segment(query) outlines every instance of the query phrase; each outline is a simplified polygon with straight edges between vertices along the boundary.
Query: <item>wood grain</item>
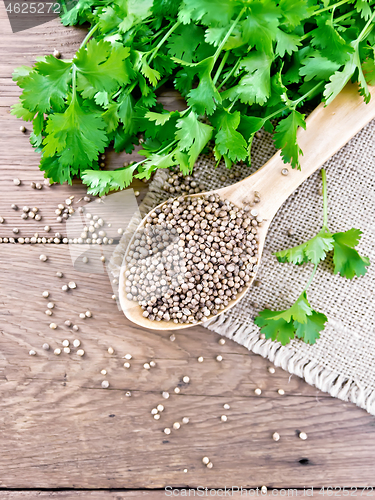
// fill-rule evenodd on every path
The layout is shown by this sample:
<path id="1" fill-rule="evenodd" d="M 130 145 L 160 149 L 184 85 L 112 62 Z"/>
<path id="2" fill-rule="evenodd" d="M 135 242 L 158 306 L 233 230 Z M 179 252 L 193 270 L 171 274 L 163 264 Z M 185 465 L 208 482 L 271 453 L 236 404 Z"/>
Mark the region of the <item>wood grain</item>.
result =
<path id="1" fill-rule="evenodd" d="M 239 485 L 245 487 L 291 487 L 344 485 L 363 486 L 372 484 L 375 455 L 374 418 L 354 406 L 329 397 L 278 368 L 275 374 L 268 373 L 269 362 L 230 341 L 220 347 L 217 335 L 200 327 L 177 333 L 175 342 L 169 341 L 169 333 L 138 328 L 128 322 L 111 297 L 113 292 L 107 275 L 81 272 L 73 268 L 66 246 L 28 246 L 0 244 L 0 489 L 0 498 L 120 498 L 148 496 L 153 499 L 164 497 L 164 492 L 110 492 L 114 488 L 162 488 L 167 485 L 217 487 Z M 55 206 L 70 195 L 81 196 L 85 191 L 79 184 L 32 190 L 27 183 L 42 180 L 37 156 L 19 130 L 20 122 L 8 113 L 19 92 L 11 78 L 13 68 L 21 64 L 31 64 L 35 57 L 59 49 L 65 57 L 72 56 L 85 32 L 80 28 L 65 28 L 57 21 L 17 34 L 10 33 L 2 2 L 0 4 L 0 214 L 8 221 L 0 227 L 0 236 L 8 236 L 13 227 L 20 227 L 22 236 L 30 236 L 49 222 L 56 232 L 64 228 L 52 220 Z M 34 221 L 21 221 L 19 212 L 11 212 L 10 203 L 39 207 L 44 219 L 39 225 Z M 81 339 L 85 355 L 82 359 L 74 353 L 55 356 L 53 351 L 64 339 Z M 162 431 L 184 416 L 190 417 L 190 423 L 167 435 Z M 51 319 L 44 314 L 47 301 L 40 294 L 48 289 L 55 306 Z M 150 412 L 160 402 L 166 407 L 159 421 L 153 419 Z M 120 167 L 124 157 L 110 153 L 108 168 Z M 167 92 L 164 100 L 170 108 L 184 105 Z M 69 488 L 68 492 L 38 491 L 4 491 L 8 489 L 44 489 Z M 79 333 L 74 333 L 62 324 L 68 317 L 80 327 Z M 71 280 L 77 282 L 77 289 L 66 293 L 61 290 L 62 284 Z M 125 353 L 133 354 L 129 371 L 123 367 Z M 215 465 L 210 471 L 200 461 L 207 455 Z M 92 310 L 93 318 L 80 321 L 78 313 Z M 142 366 L 152 358 L 158 365 L 149 371 Z M 297 438 L 298 430 L 308 433 L 307 442 Z M 18 188 L 11 181 L 18 176 L 24 183 Z M 109 389 L 100 388 L 105 377 L 111 383 Z M 275 430 L 282 436 L 278 443 L 271 439 Z M 106 492 L 81 492 L 74 489 L 98 489 Z M 44 264 L 38 259 L 42 252 L 50 259 Z M 171 391 L 168 401 L 161 397 L 161 391 Z M 192 380 L 188 385 L 180 382 L 185 374 Z M 48 328 L 51 321 L 58 323 L 57 331 Z M 256 397 L 253 390 L 259 386 L 263 394 Z M 219 352 L 224 358 L 220 364 L 214 359 Z M 64 271 L 64 279 L 56 278 L 56 271 Z M 43 342 L 49 342 L 51 350 L 42 350 Z M 219 416 L 226 413 L 229 421 L 222 423 Z M 223 403 L 229 403 L 232 409 L 223 411 Z M 285 389 L 285 397 L 277 394 L 278 388 Z M 197 356 L 204 356 L 205 362 L 197 363 Z M 107 347 L 113 347 L 116 353 L 109 355 Z M 37 352 L 36 356 L 28 355 L 30 348 Z M 109 373 L 104 377 L 100 372 L 104 368 Z M 172 392 L 179 385 L 180 395 Z"/>
<path id="2" fill-rule="evenodd" d="M 73 269 L 65 246 L 41 247 L 2 245 L 0 273 L 0 332 L 1 427 L 0 486 L 11 488 L 43 487 L 96 488 L 161 488 L 166 485 L 219 487 L 239 484 L 244 487 L 266 485 L 272 487 L 334 484 L 367 485 L 372 483 L 375 443 L 374 420 L 362 410 L 322 394 L 299 379 L 279 370 L 273 375 L 269 373 L 267 361 L 230 341 L 220 347 L 216 334 L 199 327 L 176 334 L 176 341 L 170 342 L 168 332 L 150 331 L 132 326 L 111 300 L 112 291 L 107 276 L 81 273 Z M 53 349 L 61 345 L 61 340 L 79 338 L 86 353 L 82 359 L 73 353 L 54 356 Z M 48 326 L 51 320 L 44 313 L 48 301 L 41 296 L 42 290 L 49 290 L 55 305 L 52 319 L 59 327 L 52 331 Z M 191 422 L 167 436 L 162 431 L 187 415 Z M 166 407 L 159 421 L 154 421 L 149 411 L 161 402 Z M 61 284 L 73 279 L 78 287 L 68 293 L 61 291 Z M 62 324 L 68 318 L 80 326 L 76 334 Z M 215 466 L 211 471 L 201 464 L 202 456 L 208 456 Z M 94 316 L 81 321 L 77 314 L 89 308 Z M 123 367 L 124 357 L 129 352 L 133 357 L 129 371 Z M 143 364 L 154 359 L 158 365 L 150 370 L 143 369 Z M 308 433 L 307 442 L 298 439 L 298 430 Z M 50 259 L 43 264 L 38 258 L 42 250 Z M 278 443 L 271 439 L 275 430 L 282 436 Z M 103 379 L 110 381 L 109 389 L 100 388 Z M 192 380 L 188 385 L 180 382 L 185 374 Z M 172 394 L 167 401 L 161 397 L 162 390 Z M 66 275 L 62 280 L 54 275 L 59 269 Z M 51 345 L 50 352 L 41 348 L 45 341 Z M 228 415 L 228 423 L 220 422 L 221 414 Z M 260 397 L 253 394 L 256 387 L 263 389 Z M 284 397 L 276 393 L 280 387 L 287 391 Z M 219 352 L 223 357 L 221 364 L 214 359 Z M 28 356 L 29 349 L 35 349 L 37 356 Z M 223 403 L 231 404 L 231 410 L 223 410 Z M 116 353 L 108 355 L 107 348 L 112 346 Z M 197 356 L 204 356 L 205 362 L 197 363 Z M 99 374 L 103 368 L 109 373 L 105 376 Z M 181 394 L 172 393 L 178 385 Z M 131 391 L 132 397 L 126 397 L 126 391 Z"/>

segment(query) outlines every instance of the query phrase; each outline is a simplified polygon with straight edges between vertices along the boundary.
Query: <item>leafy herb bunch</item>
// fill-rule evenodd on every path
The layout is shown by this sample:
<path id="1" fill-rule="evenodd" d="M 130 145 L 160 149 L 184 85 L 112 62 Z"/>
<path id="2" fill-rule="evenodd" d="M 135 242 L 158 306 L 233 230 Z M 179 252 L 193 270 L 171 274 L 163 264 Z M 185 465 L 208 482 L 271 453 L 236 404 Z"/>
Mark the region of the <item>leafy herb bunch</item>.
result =
<path id="1" fill-rule="evenodd" d="M 304 116 L 297 108 L 312 98 L 330 103 L 350 79 L 358 80 L 364 100 L 370 100 L 367 84 L 375 84 L 374 45 L 374 1 L 356 0 L 198 0 L 80 0 L 62 15 L 64 26 L 90 22 L 91 29 L 72 60 L 59 60 L 50 55 L 39 59 L 34 66 L 17 68 L 13 78 L 23 90 L 20 100 L 12 109 L 13 114 L 33 123 L 32 144 L 41 155 L 40 169 L 55 182 L 72 181 L 73 176 L 79 175 L 95 195 L 128 186 L 134 177 L 149 178 L 156 169 L 179 165 L 184 174 L 190 173 L 197 158 L 210 140 L 214 141 L 214 153 L 217 161 L 224 159 L 228 168 L 238 161 L 249 163 L 253 136 L 261 127 L 274 132 L 275 147 L 281 148 L 283 160 L 298 168 L 301 151 L 296 140 L 297 127 L 305 125 Z M 141 134 L 144 138 L 142 154 L 146 158 L 125 168 L 109 172 L 99 170 L 98 157 L 112 142 L 116 151 L 132 151 Z M 157 91 L 163 84 L 172 85 L 186 98 L 187 110 L 168 112 L 157 102 Z M 280 118 L 274 131 L 271 120 Z"/>

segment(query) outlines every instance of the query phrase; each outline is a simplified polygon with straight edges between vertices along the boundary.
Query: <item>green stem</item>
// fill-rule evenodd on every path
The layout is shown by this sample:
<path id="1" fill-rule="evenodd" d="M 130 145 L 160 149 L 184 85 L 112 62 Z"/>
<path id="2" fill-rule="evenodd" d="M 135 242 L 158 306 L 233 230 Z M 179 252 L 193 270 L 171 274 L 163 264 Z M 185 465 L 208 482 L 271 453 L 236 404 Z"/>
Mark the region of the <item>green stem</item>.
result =
<path id="1" fill-rule="evenodd" d="M 75 100 L 76 96 L 76 89 L 77 71 L 76 67 L 73 63 L 72 72 L 72 100 Z"/>
<path id="2" fill-rule="evenodd" d="M 96 24 L 88 33 L 82 42 L 80 46 L 80 48 L 81 48 L 85 47 L 87 43 L 91 37 L 99 27 L 99 24 Z"/>
<path id="3" fill-rule="evenodd" d="M 323 227 L 327 228 L 328 226 L 328 200 L 327 185 L 326 170 L 322 168 L 321 172 L 322 180 L 322 184 L 323 204 Z"/>
<path id="4" fill-rule="evenodd" d="M 226 85 L 225 84 L 232 75 L 236 72 L 240 65 L 242 58 L 239 58 L 237 62 L 233 67 L 229 74 L 228 74 L 222 82 L 217 88 L 219 90 L 222 86 Z"/>
<path id="5" fill-rule="evenodd" d="M 152 53 L 149 59 L 148 64 L 150 64 L 154 58 L 161 47 L 172 33 L 180 26 L 181 22 L 179 21 L 178 21 L 171 27 L 161 40 L 152 51 Z"/>
<path id="6" fill-rule="evenodd" d="M 235 20 L 232 24 L 226 35 L 213 56 L 215 62 L 216 62 L 220 54 L 228 39 L 232 33 L 234 29 L 240 20 L 246 9 L 246 7 L 244 7 L 239 14 Z"/>
<path id="7" fill-rule="evenodd" d="M 294 110 L 298 105 L 301 102 L 307 98 L 310 94 L 314 93 L 317 89 L 323 85 L 324 85 L 325 82 L 321 81 L 300 98 L 298 100 L 294 101 L 292 101 L 292 106 Z"/>
<path id="8" fill-rule="evenodd" d="M 366 38 L 373 28 L 373 25 L 371 26 L 373 20 L 375 16 L 375 10 L 366 24 L 358 37 L 356 41 L 358 45 L 364 38 Z"/>
<path id="9" fill-rule="evenodd" d="M 303 291 L 301 295 L 305 292 L 306 292 L 309 287 L 311 284 L 314 278 L 318 265 L 319 264 L 315 264 L 314 267 L 314 268 L 310 277 L 309 280 L 305 286 Z"/>
<path id="10" fill-rule="evenodd" d="M 333 9 L 342 5 L 349 2 L 349 0 L 342 0 L 334 4 L 320 10 L 315 12 L 313 15 L 314 16 L 321 14 L 323 12 L 327 11 L 331 9 Z"/>
<path id="11" fill-rule="evenodd" d="M 218 69 L 213 80 L 213 83 L 215 86 L 221 73 L 227 60 L 229 55 L 229 51 L 226 51 L 222 59 Z"/>

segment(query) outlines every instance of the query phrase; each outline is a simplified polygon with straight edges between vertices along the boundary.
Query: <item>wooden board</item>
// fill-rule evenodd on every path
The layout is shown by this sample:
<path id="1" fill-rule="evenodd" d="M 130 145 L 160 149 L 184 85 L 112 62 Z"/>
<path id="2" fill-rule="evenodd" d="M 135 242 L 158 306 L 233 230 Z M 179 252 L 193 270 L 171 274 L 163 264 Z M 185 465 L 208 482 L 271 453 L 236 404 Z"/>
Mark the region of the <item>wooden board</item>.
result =
<path id="1" fill-rule="evenodd" d="M 273 375 L 268 372 L 269 362 L 230 341 L 220 347 L 218 335 L 198 327 L 177 334 L 173 343 L 168 332 L 148 331 L 130 325 L 111 298 L 112 290 L 107 274 L 89 274 L 73 269 L 67 246 L 0 244 L 0 450 L 0 498 L 125 498 L 129 496 L 149 496 L 148 492 L 80 492 L 71 490 L 148 489 L 163 488 L 167 485 L 218 488 L 226 486 L 292 488 L 331 486 L 364 486 L 373 484 L 373 466 L 375 459 L 375 430 L 373 417 L 354 406 L 329 397 L 279 369 Z M 57 21 L 17 34 L 11 34 L 2 2 L 0 8 L 0 213 L 7 221 L 0 228 L 0 237 L 11 236 L 12 227 L 19 227 L 23 236 L 30 236 L 49 222 L 55 231 L 64 232 L 64 226 L 55 223 L 55 207 L 70 195 L 81 196 L 86 190 L 79 184 L 32 190 L 28 183 L 43 180 L 38 168 L 38 157 L 19 130 L 20 122 L 9 114 L 9 108 L 20 92 L 10 78 L 13 68 L 21 64 L 32 64 L 35 57 L 59 49 L 65 58 L 71 56 L 84 36 L 82 28 L 65 28 Z M 74 353 L 55 356 L 52 351 L 65 339 L 81 339 L 85 355 L 81 358 Z M 11 203 L 39 207 L 43 221 L 21 221 L 20 212 L 10 210 Z M 162 430 L 185 417 L 190 417 L 190 423 L 166 436 Z M 40 295 L 48 289 L 55 307 L 51 318 L 45 315 L 47 300 Z M 109 169 L 121 166 L 124 156 L 111 154 L 108 160 Z M 150 412 L 160 402 L 165 406 L 160 421 L 154 420 Z M 72 319 L 81 328 L 76 334 L 63 325 L 65 319 Z M 14 490 L 69 488 L 69 492 L 5 491 Z M 60 287 L 72 279 L 77 283 L 77 289 L 66 293 Z M 169 94 L 162 96 L 169 107 L 182 106 Z M 130 370 L 125 370 L 123 355 L 133 354 Z M 200 460 L 207 455 L 215 465 L 208 470 Z M 93 318 L 80 320 L 78 313 L 92 310 Z M 155 359 L 156 367 L 147 371 L 142 364 Z M 298 431 L 307 432 L 308 438 L 305 442 L 298 438 Z M 273 431 L 281 434 L 280 442 L 272 441 Z M 38 259 L 43 252 L 50 258 L 45 264 Z M 162 399 L 161 391 L 171 391 L 169 400 Z M 19 188 L 12 183 L 15 176 L 23 181 Z M 185 374 L 192 380 L 188 385 L 180 382 Z M 101 381 L 109 380 L 110 388 L 102 389 Z M 51 344 L 51 351 L 42 350 L 43 342 Z M 63 271 L 65 279 L 57 279 L 55 271 Z M 263 389 L 261 397 L 253 394 L 256 387 Z M 48 328 L 51 321 L 59 325 L 55 331 Z M 220 363 L 214 359 L 219 353 L 225 359 Z M 283 397 L 277 393 L 279 387 L 287 392 Z M 219 419 L 224 413 L 229 417 L 226 423 Z M 204 356 L 205 362 L 197 363 L 197 356 Z M 223 403 L 230 404 L 231 410 L 223 410 Z M 156 491 L 150 498 L 159 498 L 161 493 Z M 108 347 L 114 347 L 114 355 L 108 354 Z M 28 355 L 30 348 L 37 352 L 36 356 Z M 180 395 L 172 392 L 179 385 Z"/>

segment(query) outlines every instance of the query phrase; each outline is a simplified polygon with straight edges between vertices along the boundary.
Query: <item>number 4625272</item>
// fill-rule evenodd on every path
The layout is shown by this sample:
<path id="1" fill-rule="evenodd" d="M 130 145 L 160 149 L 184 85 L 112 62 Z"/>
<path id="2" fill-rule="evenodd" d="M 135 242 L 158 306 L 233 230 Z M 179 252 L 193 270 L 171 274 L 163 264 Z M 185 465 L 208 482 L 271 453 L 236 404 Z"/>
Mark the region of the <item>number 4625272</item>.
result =
<path id="1" fill-rule="evenodd" d="M 36 2 L 24 3 L 10 3 L 6 8 L 7 13 L 24 14 L 49 14 L 53 13 L 58 14 L 60 13 L 60 4 L 55 2 L 35 3 Z"/>

